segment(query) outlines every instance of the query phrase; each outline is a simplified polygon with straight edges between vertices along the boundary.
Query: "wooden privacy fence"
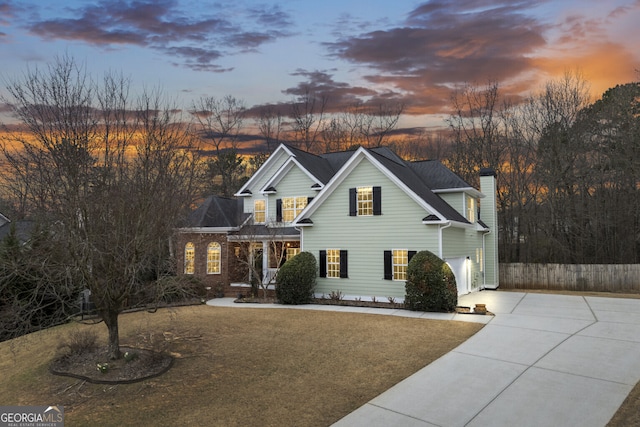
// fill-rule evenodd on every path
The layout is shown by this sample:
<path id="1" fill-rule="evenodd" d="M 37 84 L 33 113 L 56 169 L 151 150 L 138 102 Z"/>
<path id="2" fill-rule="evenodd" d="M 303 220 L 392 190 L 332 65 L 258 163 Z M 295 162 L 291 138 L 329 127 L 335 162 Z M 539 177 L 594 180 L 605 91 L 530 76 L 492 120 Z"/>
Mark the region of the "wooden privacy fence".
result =
<path id="1" fill-rule="evenodd" d="M 537 264 L 515 263 L 500 263 L 499 270 L 500 289 L 533 289 L 579 291 L 620 292 L 640 292 L 640 264 Z"/>

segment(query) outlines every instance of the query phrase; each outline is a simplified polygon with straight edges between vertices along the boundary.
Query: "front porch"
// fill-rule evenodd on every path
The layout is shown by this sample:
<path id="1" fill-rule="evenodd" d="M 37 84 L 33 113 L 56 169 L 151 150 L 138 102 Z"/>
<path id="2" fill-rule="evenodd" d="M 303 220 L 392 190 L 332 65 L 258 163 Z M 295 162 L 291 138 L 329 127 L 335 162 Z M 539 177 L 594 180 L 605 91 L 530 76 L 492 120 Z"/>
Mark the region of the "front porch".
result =
<path id="1" fill-rule="evenodd" d="M 261 296 L 272 296 L 275 289 L 275 282 L 278 270 L 286 261 L 300 252 L 300 241 L 299 232 L 291 227 L 279 227 L 253 226 L 244 228 L 237 233 L 229 237 L 231 254 L 230 258 L 234 257 L 234 263 L 237 267 L 234 274 L 230 276 L 230 281 L 227 292 L 236 297 L 241 294 L 247 296 L 257 292 Z"/>

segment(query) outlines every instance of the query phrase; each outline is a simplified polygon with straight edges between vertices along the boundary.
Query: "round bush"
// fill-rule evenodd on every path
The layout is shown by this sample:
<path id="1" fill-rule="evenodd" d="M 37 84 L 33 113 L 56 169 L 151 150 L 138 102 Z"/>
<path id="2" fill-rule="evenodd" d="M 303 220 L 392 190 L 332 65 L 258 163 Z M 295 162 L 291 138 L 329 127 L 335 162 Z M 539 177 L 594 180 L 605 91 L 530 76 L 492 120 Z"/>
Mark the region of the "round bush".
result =
<path id="1" fill-rule="evenodd" d="M 313 292 L 316 282 L 316 276 L 317 264 L 314 255 L 309 252 L 302 252 L 284 263 L 278 271 L 276 278 L 276 296 L 279 302 L 283 304 L 303 304 L 310 303 L 313 297 Z"/>
<path id="2" fill-rule="evenodd" d="M 454 311 L 457 304 L 457 287 L 455 277 L 448 265 L 436 255 L 428 251 L 422 251 L 413 256 L 407 267 L 407 279 L 405 287 L 405 307 L 411 310 L 420 311 L 440 311 L 449 312 Z"/>

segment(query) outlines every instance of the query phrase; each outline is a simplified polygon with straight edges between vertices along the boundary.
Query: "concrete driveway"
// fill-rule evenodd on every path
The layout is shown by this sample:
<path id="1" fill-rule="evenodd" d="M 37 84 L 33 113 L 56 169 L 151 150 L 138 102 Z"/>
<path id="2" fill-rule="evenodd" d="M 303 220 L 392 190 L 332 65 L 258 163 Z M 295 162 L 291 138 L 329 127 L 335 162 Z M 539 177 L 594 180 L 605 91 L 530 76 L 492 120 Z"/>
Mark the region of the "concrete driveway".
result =
<path id="1" fill-rule="evenodd" d="M 489 321 L 481 331 L 452 351 L 385 392 L 335 424 L 340 427 L 411 426 L 563 426 L 600 427 L 606 425 L 640 378 L 640 300 L 493 291 L 485 291 L 460 297 L 459 305 L 473 306 L 483 302 L 496 317 L 462 315 Z"/>

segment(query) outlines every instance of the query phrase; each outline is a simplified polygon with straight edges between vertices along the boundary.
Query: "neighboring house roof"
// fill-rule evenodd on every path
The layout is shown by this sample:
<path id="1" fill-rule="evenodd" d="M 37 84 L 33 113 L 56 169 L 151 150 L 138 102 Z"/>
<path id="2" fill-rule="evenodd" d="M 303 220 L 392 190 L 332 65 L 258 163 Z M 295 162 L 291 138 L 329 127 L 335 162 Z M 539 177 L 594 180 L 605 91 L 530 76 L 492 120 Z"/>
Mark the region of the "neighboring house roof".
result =
<path id="1" fill-rule="evenodd" d="M 8 221 L 1 224 L 0 227 L 0 240 L 4 239 L 8 236 L 11 231 L 11 227 L 15 227 L 15 232 L 19 242 L 24 243 L 30 240 L 34 229 L 35 223 L 34 221 L 26 220 L 21 220 L 13 222 L 6 220 Z"/>
<path id="2" fill-rule="evenodd" d="M 5 216 L 1 213 L 0 214 L 0 227 L 6 223 L 10 222 L 10 220 Z"/>
<path id="3" fill-rule="evenodd" d="M 240 227 L 250 215 L 243 213 L 243 200 L 222 197 L 213 195 L 206 198 L 203 203 L 188 216 L 187 221 L 187 227 L 194 228 L 226 228 L 231 229 Z"/>

